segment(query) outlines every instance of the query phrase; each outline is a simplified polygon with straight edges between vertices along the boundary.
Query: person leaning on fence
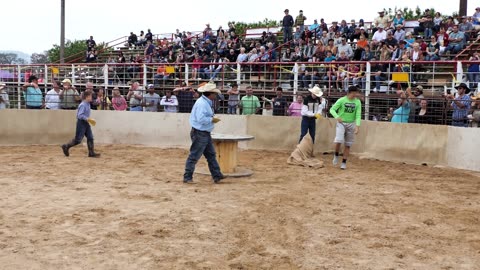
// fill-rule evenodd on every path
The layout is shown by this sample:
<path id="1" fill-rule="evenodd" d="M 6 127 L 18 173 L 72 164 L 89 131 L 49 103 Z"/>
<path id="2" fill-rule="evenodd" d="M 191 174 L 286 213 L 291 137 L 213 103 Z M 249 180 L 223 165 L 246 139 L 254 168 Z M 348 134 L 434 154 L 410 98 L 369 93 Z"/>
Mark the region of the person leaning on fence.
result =
<path id="1" fill-rule="evenodd" d="M 193 174 L 195 170 L 195 165 L 203 154 L 207 160 L 209 169 L 214 182 L 214 183 L 218 183 L 225 178 L 221 171 L 216 158 L 216 154 L 211 135 L 215 123 L 216 123 L 220 120 L 214 117 L 213 103 L 216 99 L 218 94 L 221 94 L 214 83 L 210 82 L 198 89 L 198 92 L 202 94 L 193 106 L 189 121 L 192 128 L 190 132 L 190 135 L 192 142 L 189 155 L 186 161 L 183 179 L 184 183 L 193 183 Z"/>
<path id="2" fill-rule="evenodd" d="M 127 107 L 127 103 L 124 97 L 122 96 L 118 87 L 115 87 L 112 92 L 113 94 L 112 101 L 112 105 L 115 111 L 126 111 Z"/>
<path id="3" fill-rule="evenodd" d="M 28 109 L 42 109 L 44 106 L 43 96 L 41 91 L 38 85 L 38 78 L 35 76 L 30 76 L 28 80 L 30 82 L 23 86 L 24 92 L 25 90 L 24 95 L 26 107 Z"/>
<path id="4" fill-rule="evenodd" d="M 57 110 L 61 109 L 60 99 L 59 95 L 60 91 L 60 82 L 53 79 L 52 84 L 52 89 L 48 91 L 46 95 L 45 96 L 45 108 L 49 110 Z"/>
<path id="5" fill-rule="evenodd" d="M 94 139 L 92 130 L 90 125 L 95 125 L 95 121 L 90 116 L 91 109 L 90 107 L 90 103 L 92 100 L 92 92 L 88 90 L 83 93 L 83 100 L 79 106 L 77 113 L 77 122 L 76 127 L 75 138 L 70 142 L 61 146 L 62 149 L 65 156 L 68 157 L 70 148 L 79 144 L 82 142 L 84 136 L 87 137 L 88 157 L 92 157 L 95 158 L 100 157 L 100 154 L 95 153 L 94 148 Z"/>
<path id="6" fill-rule="evenodd" d="M 456 88 L 458 92 L 456 98 L 451 94 L 446 95 L 447 101 L 451 101 L 449 107 L 453 109 L 452 116 L 452 126 L 461 127 L 467 127 L 467 116 L 470 109 L 471 103 L 471 98 L 467 95 L 470 91 L 469 87 L 464 83 L 460 83 Z"/>
<path id="7" fill-rule="evenodd" d="M 316 124 L 316 119 L 320 118 L 326 106 L 326 102 L 322 97 L 323 93 L 319 87 L 316 85 L 312 88 L 308 89 L 311 94 L 305 98 L 304 97 L 301 113 L 302 117 L 301 128 L 301 132 L 299 142 L 300 143 L 305 135 L 309 133 L 313 143 L 315 142 Z"/>
<path id="8" fill-rule="evenodd" d="M 391 120 L 392 123 L 406 123 L 410 122 L 408 121 L 410 114 L 411 108 L 411 104 L 410 100 L 405 92 L 401 90 L 398 90 L 397 93 L 399 95 L 398 102 L 398 108 L 394 110 L 392 109 L 394 108 L 389 109 L 394 112 L 392 112 L 393 116 Z"/>
<path id="9" fill-rule="evenodd" d="M 470 110 L 469 115 L 467 115 L 468 120 L 471 122 L 470 126 L 473 127 L 480 127 L 480 93 L 470 99 L 474 100 L 473 101 L 471 105 L 471 109 Z"/>
<path id="10" fill-rule="evenodd" d="M 337 120 L 336 129 L 336 135 L 334 140 L 335 146 L 335 150 L 334 157 L 332 162 L 334 166 L 338 165 L 339 159 L 339 155 L 341 144 L 344 144 L 343 159 L 341 165 L 341 169 L 345 170 L 348 157 L 349 157 L 350 149 L 354 142 L 355 135 L 359 132 L 359 127 L 361 123 L 361 101 L 357 97 L 359 90 L 357 86 L 349 86 L 347 95 L 337 100 L 330 110 L 330 114 Z"/>
<path id="11" fill-rule="evenodd" d="M 61 101 L 61 106 L 63 110 L 75 110 L 77 107 L 78 102 L 82 99 L 81 98 L 78 92 L 72 85 L 71 81 L 69 79 L 65 79 L 62 81 L 63 87 L 59 94 L 59 97 Z"/>
<path id="12" fill-rule="evenodd" d="M 139 83 L 138 82 L 134 82 L 131 86 L 129 91 L 127 95 L 127 100 L 129 100 L 130 110 L 131 111 L 143 111 L 142 103 L 143 97 L 143 91 L 140 87 Z"/>
<path id="13" fill-rule="evenodd" d="M 10 107 L 10 105 L 8 93 L 5 88 L 7 86 L 3 83 L 0 83 L 0 110 L 2 109 L 6 109 Z"/>
<path id="14" fill-rule="evenodd" d="M 247 86 L 245 92 L 246 90 L 246 95 L 240 99 L 239 107 L 242 109 L 242 114 L 245 115 L 250 115 L 255 114 L 259 111 L 261 106 L 259 100 L 257 96 L 253 95 L 253 90 L 251 86 Z"/>

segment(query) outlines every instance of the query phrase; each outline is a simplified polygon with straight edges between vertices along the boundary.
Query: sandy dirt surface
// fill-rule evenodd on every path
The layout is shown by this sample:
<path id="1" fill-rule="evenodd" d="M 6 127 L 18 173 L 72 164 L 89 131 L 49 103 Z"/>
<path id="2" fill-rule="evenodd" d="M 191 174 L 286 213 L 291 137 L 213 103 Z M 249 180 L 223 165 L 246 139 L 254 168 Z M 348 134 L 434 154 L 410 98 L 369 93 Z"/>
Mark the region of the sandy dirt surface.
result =
<path id="1" fill-rule="evenodd" d="M 289 153 L 247 151 L 240 153 L 240 165 L 255 170 L 254 176 L 242 179 L 226 179 L 222 184 L 214 185 L 209 177 L 196 175 L 194 185 L 182 184 L 183 165 L 187 154 L 186 150 L 146 148 L 127 146 L 101 146 L 102 159 L 87 159 L 84 145 L 73 149 L 70 158 L 64 158 L 58 146 L 0 147 L 0 269 L 480 269 L 480 177 L 473 173 L 450 169 L 440 169 L 367 160 L 352 159 L 346 172 L 330 166 L 330 156 L 319 156 L 327 164 L 326 168 L 317 170 L 287 166 L 286 161 Z"/>

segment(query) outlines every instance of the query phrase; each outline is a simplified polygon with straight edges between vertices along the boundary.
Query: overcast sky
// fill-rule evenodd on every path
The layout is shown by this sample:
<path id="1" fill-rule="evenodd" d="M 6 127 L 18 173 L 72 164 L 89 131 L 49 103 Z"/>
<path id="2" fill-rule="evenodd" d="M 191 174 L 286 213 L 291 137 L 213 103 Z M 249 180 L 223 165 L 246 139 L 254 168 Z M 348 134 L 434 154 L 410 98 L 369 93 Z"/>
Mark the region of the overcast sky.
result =
<path id="1" fill-rule="evenodd" d="M 181 30 L 192 31 L 203 30 L 205 23 L 211 23 L 212 28 L 217 28 L 220 24 L 226 29 L 228 20 L 251 22 L 262 20 L 266 18 L 280 20 L 283 16 L 283 10 L 288 7 L 292 15 L 297 15 L 300 9 L 304 9 L 304 14 L 307 18 L 306 24 L 312 23 L 314 19 L 324 18 L 328 22 L 344 19 L 348 21 L 352 19 L 358 20 L 362 18 L 366 21 L 372 21 L 377 15 L 377 11 L 384 8 L 407 7 L 415 8 L 420 2 L 420 9 L 432 7 L 443 13 L 449 14 L 458 10 L 459 0 L 441 0 L 429 1 L 407 0 L 368 0 L 362 1 L 354 0 L 332 1 L 305 0 L 301 1 L 272 0 L 268 1 L 248 0 L 237 1 L 217 0 L 200 1 L 196 0 L 170 1 L 136 0 L 132 1 L 73 0 L 66 0 L 66 38 L 71 40 L 86 39 L 92 34 L 97 42 L 107 42 L 129 34 L 131 30 L 138 34 L 140 30 L 151 28 L 154 34 L 174 32 L 177 27 Z M 1 2 L 2 36 L 4 41 L 0 43 L 0 50 L 15 50 L 29 53 L 46 51 L 54 44 L 59 44 L 60 22 L 60 0 L 6 0 Z M 472 15 L 474 11 L 476 2 L 470 1 L 467 14 Z"/>

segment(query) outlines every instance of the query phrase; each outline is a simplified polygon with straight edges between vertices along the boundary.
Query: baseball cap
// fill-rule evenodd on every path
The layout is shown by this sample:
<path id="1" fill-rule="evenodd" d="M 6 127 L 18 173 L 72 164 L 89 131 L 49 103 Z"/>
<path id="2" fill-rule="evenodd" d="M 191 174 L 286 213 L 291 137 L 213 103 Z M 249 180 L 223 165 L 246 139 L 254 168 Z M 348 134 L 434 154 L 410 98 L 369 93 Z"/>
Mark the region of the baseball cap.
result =
<path id="1" fill-rule="evenodd" d="M 154 89 L 154 85 L 152 84 L 148 84 L 147 88 L 148 86 L 148 89 Z"/>

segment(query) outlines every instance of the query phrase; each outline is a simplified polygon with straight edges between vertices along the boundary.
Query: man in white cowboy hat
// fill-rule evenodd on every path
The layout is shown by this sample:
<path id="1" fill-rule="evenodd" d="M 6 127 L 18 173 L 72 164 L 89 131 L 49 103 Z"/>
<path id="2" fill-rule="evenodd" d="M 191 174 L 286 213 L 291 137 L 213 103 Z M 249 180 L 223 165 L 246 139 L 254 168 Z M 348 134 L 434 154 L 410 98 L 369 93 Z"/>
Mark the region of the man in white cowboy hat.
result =
<path id="1" fill-rule="evenodd" d="M 339 155 L 341 144 L 344 144 L 344 148 L 343 159 L 341 165 L 342 170 L 346 170 L 346 163 L 350 152 L 350 148 L 353 144 L 355 135 L 358 133 L 361 122 L 361 102 L 357 97 L 359 90 L 357 86 L 353 85 L 348 88 L 347 95 L 337 100 L 330 110 L 330 114 L 337 120 L 336 129 L 336 136 L 334 141 L 335 145 L 335 151 L 333 161 L 333 165 L 336 166 L 339 160 Z"/>
<path id="2" fill-rule="evenodd" d="M 78 103 L 81 99 L 81 98 L 77 90 L 73 87 L 70 79 L 64 79 L 62 82 L 63 85 L 63 89 L 59 92 L 59 97 L 62 102 L 61 107 L 65 110 L 76 110 Z"/>
<path id="3" fill-rule="evenodd" d="M 471 100 L 468 94 L 470 90 L 468 86 L 464 83 L 460 83 L 459 85 L 455 87 L 457 90 L 457 98 L 450 94 L 446 96 L 447 100 L 452 102 L 448 105 L 453 109 L 452 116 L 452 126 L 463 127 L 467 127 L 467 115 L 470 109 L 471 105 Z"/>
<path id="4" fill-rule="evenodd" d="M 214 124 L 221 120 L 214 117 L 213 103 L 216 99 L 218 94 L 222 93 L 218 90 L 213 82 L 210 82 L 199 88 L 198 92 L 202 94 L 195 103 L 192 109 L 189 121 L 192 128 L 190 134 L 192 142 L 190 149 L 190 153 L 186 161 L 183 183 L 192 183 L 195 166 L 203 154 L 206 157 L 209 169 L 213 179 L 214 183 L 218 183 L 226 177 L 221 173 L 219 165 L 216 159 L 216 152 L 211 137 L 211 133 L 214 128 Z"/>
<path id="5" fill-rule="evenodd" d="M 299 144 L 307 133 L 309 133 L 313 143 L 315 142 L 316 124 L 316 119 L 320 118 L 326 106 L 326 100 L 322 99 L 323 94 L 322 90 L 316 84 L 313 88 L 309 89 L 311 95 L 307 96 L 304 100 L 301 112 L 302 117 L 301 128 L 301 133 L 299 141 Z"/>
<path id="6" fill-rule="evenodd" d="M 9 99 L 8 94 L 5 89 L 5 85 L 6 86 L 4 83 L 0 83 L 0 110 L 8 108 L 10 103 L 9 104 Z"/>

